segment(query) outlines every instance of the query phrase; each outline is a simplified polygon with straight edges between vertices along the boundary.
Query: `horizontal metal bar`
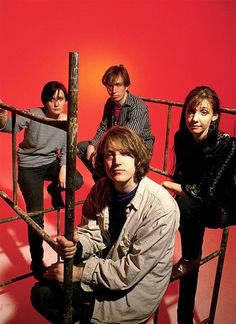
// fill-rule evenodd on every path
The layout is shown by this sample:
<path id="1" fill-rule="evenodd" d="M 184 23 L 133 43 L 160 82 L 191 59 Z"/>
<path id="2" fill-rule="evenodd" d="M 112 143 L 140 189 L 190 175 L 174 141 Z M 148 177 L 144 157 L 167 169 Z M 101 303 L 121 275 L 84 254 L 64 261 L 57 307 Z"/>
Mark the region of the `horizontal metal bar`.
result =
<path id="1" fill-rule="evenodd" d="M 162 175 L 166 176 L 170 178 L 172 178 L 172 175 L 169 173 L 160 169 L 156 168 L 152 166 L 151 167 L 150 165 L 149 170 Z"/>
<path id="2" fill-rule="evenodd" d="M 9 206 L 24 220 L 27 224 L 31 226 L 38 235 L 44 240 L 56 251 L 57 251 L 57 242 L 52 239 L 38 224 L 34 222 L 32 218 L 29 217 L 27 213 L 26 213 L 18 206 L 14 205 L 14 204 L 7 195 L 7 194 L 2 191 L 0 191 L 0 195 Z"/>
<path id="3" fill-rule="evenodd" d="M 179 107 L 183 107 L 183 103 L 173 101 L 157 99 L 153 98 L 140 97 L 143 101 L 162 104 L 167 106 L 169 105 Z M 220 110 L 225 113 L 233 114 L 236 115 L 236 108 L 232 108 L 222 107 Z"/>
<path id="4" fill-rule="evenodd" d="M 0 108 L 2 108 L 11 112 L 22 116 L 47 125 L 54 127 L 59 128 L 66 131 L 67 129 L 67 121 L 65 120 L 61 120 L 53 119 L 45 117 L 40 116 L 32 113 L 27 110 L 23 110 L 7 105 L 0 103 Z"/>
<path id="5" fill-rule="evenodd" d="M 34 216 L 44 214 L 55 211 L 56 209 L 52 207 L 50 208 L 34 212 L 27 213 L 29 214 L 27 215 L 33 218 Z M 14 217 L 4 218 L 0 220 L 0 224 L 1 224 L 17 220 L 22 219 L 20 216 L 12 216 Z M 75 206 L 83 204 L 85 200 L 81 200 L 74 203 Z M 59 209 L 64 209 L 64 207 L 60 207 Z M 0 196 L 1 198 L 1 194 Z"/>

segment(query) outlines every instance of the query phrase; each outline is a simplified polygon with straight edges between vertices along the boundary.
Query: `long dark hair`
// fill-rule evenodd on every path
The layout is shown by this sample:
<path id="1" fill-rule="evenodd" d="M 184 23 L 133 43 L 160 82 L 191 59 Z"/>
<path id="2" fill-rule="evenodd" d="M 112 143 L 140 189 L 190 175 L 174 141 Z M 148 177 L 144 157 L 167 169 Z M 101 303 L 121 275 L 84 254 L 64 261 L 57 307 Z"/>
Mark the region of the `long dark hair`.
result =
<path id="1" fill-rule="evenodd" d="M 187 108 L 189 109 L 197 107 L 204 99 L 208 100 L 212 104 L 213 113 L 218 115 L 218 118 L 214 121 L 212 121 L 206 138 L 204 141 L 203 145 L 207 143 L 208 144 L 205 149 L 205 155 L 212 155 L 211 149 L 212 150 L 210 143 L 214 143 L 216 138 L 219 126 L 220 118 L 220 102 L 218 96 L 215 91 L 208 86 L 198 86 L 189 92 L 185 100 L 182 111 L 180 120 L 179 129 L 176 133 L 174 141 L 175 161 L 175 166 L 174 177 L 177 182 L 180 175 L 181 177 L 181 170 L 186 168 L 188 159 L 195 144 L 194 138 L 188 129 L 186 125 L 186 119 L 185 117 Z"/>
<path id="2" fill-rule="evenodd" d="M 180 121 L 179 130 L 185 132 L 189 133 L 189 132 L 187 128 L 185 119 L 186 111 L 187 108 L 194 108 L 198 106 L 204 99 L 208 100 L 211 104 L 212 105 L 213 113 L 218 115 L 218 117 L 212 124 L 210 128 L 210 133 L 213 132 L 217 131 L 219 126 L 220 116 L 221 111 L 220 110 L 220 102 L 217 93 L 212 89 L 208 86 L 199 86 L 190 91 L 185 100 L 183 107 Z"/>

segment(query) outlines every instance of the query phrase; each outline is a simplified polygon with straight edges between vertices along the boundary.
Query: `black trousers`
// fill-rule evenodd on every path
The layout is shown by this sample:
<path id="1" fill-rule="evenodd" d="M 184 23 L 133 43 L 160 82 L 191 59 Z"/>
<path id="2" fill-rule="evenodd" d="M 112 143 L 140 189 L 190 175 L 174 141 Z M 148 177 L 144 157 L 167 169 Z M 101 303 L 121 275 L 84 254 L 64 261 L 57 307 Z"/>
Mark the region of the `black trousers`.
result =
<path id="1" fill-rule="evenodd" d="M 194 312 L 195 298 L 197 289 L 198 275 L 198 269 L 197 269 L 193 271 L 188 275 L 188 276 L 181 279 L 180 278 L 179 287 L 179 298 L 178 302 L 177 315 L 178 323 L 181 324 L 193 324 Z"/>
<path id="2" fill-rule="evenodd" d="M 205 230 L 206 220 L 211 212 L 209 209 L 205 208 L 203 204 L 199 201 L 188 196 L 183 197 L 178 197 L 177 201 L 180 211 L 180 226 L 179 230 L 181 238 L 182 254 L 183 258 L 191 260 L 196 260 L 201 256 L 202 250 L 203 239 Z"/>
<path id="3" fill-rule="evenodd" d="M 178 197 L 177 202 L 180 209 L 180 227 L 179 229 L 181 238 L 182 252 L 182 257 L 189 260 L 195 260 L 201 257 L 203 240 L 205 230 L 206 220 L 207 218 L 211 217 L 212 211 L 204 207 L 202 203 L 190 197 L 186 196 L 184 197 Z M 193 324 L 194 310 L 195 299 L 197 287 L 198 277 L 198 269 L 196 269 L 186 277 L 180 279 L 179 286 L 179 294 L 177 316 L 179 324 Z"/>
<path id="4" fill-rule="evenodd" d="M 91 161 L 87 160 L 86 158 L 86 154 L 87 148 L 89 144 L 89 141 L 82 141 L 77 144 L 77 155 L 83 163 L 92 174 L 94 173 L 94 169 L 92 164 Z"/>
<path id="5" fill-rule="evenodd" d="M 23 196 L 26 204 L 26 209 L 28 213 L 43 210 L 44 204 L 44 197 L 43 193 L 44 189 L 44 181 L 47 180 L 52 181 L 53 187 L 57 190 L 61 190 L 58 186 L 58 177 L 60 169 L 60 165 L 58 160 L 55 160 L 54 162 L 47 165 L 39 166 L 41 167 L 30 168 L 18 167 L 18 182 Z M 43 256 L 42 238 L 28 225 L 28 238 L 29 242 L 32 261 L 39 262 L 42 260 Z M 43 216 L 44 214 L 33 216 L 34 221 L 41 227 L 43 228 L 44 223 Z M 77 170 L 76 177 L 76 189 L 79 189 L 83 183 L 83 179 L 80 173 Z"/>
<path id="6" fill-rule="evenodd" d="M 64 301 L 64 297 L 63 284 L 58 283 L 57 281 L 46 281 L 44 282 L 36 283 L 33 287 L 31 291 L 31 302 L 35 309 L 44 317 L 49 321 L 55 324 L 63 323 Z M 79 282 L 75 282 L 77 283 L 73 283 L 72 296 L 72 319 L 73 323 L 80 320 L 80 324 L 89 324 L 93 313 L 94 305 L 95 298 L 93 293 L 89 292 L 85 292 L 81 287 Z"/>

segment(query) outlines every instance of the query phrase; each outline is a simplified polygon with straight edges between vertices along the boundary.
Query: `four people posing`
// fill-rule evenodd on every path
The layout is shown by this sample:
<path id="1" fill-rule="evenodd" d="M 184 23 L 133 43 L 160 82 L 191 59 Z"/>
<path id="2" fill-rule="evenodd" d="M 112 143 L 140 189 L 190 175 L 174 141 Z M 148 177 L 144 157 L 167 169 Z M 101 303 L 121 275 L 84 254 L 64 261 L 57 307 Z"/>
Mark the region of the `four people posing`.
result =
<path id="1" fill-rule="evenodd" d="M 142 100 L 130 94 L 128 90 L 130 83 L 129 75 L 123 65 L 109 67 L 102 79 L 110 97 L 105 104 L 102 120 L 93 139 L 78 144 L 78 155 L 91 172 L 97 182 L 91 190 L 83 206 L 83 220 L 78 228 L 75 238 L 76 243 L 67 241 L 64 237 L 58 237 L 58 250 L 63 258 L 74 257 L 75 263 L 73 274 L 74 288 L 74 318 L 82 322 L 81 313 L 85 313 L 81 300 L 85 300 L 88 293 L 92 305 L 88 316 L 92 317 L 92 323 L 115 323 L 120 315 L 120 323 L 143 323 L 157 307 L 169 282 L 175 230 L 178 225 L 178 207 L 180 211 L 180 228 L 182 251 L 182 257 L 172 270 L 172 279 L 180 279 L 180 287 L 178 309 L 178 323 L 185 324 L 193 323 L 193 310 L 205 227 L 216 228 L 236 224 L 235 189 L 236 142 L 235 138 L 219 131 L 220 111 L 219 99 L 215 91 L 206 86 L 197 87 L 188 94 L 182 112 L 179 129 L 175 135 L 174 147 L 176 158 L 175 170 L 172 181 L 164 181 L 161 186 L 175 193 L 178 206 L 167 192 L 157 184 L 145 177 L 153 149 L 154 137 L 151 132 L 148 110 Z M 16 125 L 18 131 L 27 127 L 24 138 L 18 149 L 18 181 L 29 212 L 43 209 L 43 180 L 52 180 L 48 188 L 54 206 L 59 207 L 63 205 L 60 193 L 61 188 L 65 188 L 65 168 L 66 136 L 64 131 L 32 121 L 23 117 L 18 117 Z M 63 293 L 62 287 L 59 283 L 63 281 L 63 263 L 54 264 L 44 275 L 42 241 L 29 227 L 29 240 L 32 259 L 31 267 L 37 278 L 44 278 L 47 282 L 38 284 L 32 289 L 32 302 L 35 308 L 50 321 L 60 321 L 62 314 L 62 307 L 57 306 Z M 45 85 L 42 94 L 43 108 L 35 108 L 30 111 L 36 114 L 56 119 L 66 119 L 63 109 L 67 99 L 67 93 L 64 85 L 53 81 Z M 5 111 L 0 109 L 0 123 L 1 131 L 11 132 L 11 122 Z M 76 190 L 83 182 L 81 175 L 77 173 Z M 38 216 L 34 218 L 39 225 L 43 227 L 43 216 Z M 84 261 L 78 265 L 78 257 Z M 137 302 L 141 295 L 142 302 Z"/>

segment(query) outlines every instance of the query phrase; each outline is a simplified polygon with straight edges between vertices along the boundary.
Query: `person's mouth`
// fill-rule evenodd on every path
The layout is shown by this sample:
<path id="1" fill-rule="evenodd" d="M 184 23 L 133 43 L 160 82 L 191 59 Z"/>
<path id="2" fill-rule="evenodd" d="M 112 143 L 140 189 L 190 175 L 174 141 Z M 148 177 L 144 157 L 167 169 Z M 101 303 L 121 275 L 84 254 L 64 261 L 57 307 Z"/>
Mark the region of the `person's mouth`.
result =
<path id="1" fill-rule="evenodd" d="M 192 129 L 197 129 L 201 127 L 198 125 L 192 124 L 194 125 L 190 125 L 191 130 Z"/>
<path id="2" fill-rule="evenodd" d="M 115 169 L 111 172 L 114 174 L 119 174 L 123 172 L 124 170 L 119 169 Z"/>

